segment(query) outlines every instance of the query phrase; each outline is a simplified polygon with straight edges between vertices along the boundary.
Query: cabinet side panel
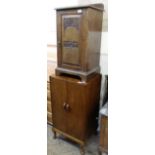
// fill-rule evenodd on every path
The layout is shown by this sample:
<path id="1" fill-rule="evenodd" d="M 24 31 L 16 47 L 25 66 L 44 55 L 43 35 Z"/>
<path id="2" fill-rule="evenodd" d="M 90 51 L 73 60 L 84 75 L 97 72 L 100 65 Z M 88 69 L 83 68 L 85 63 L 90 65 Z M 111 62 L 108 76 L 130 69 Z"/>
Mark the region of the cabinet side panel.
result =
<path id="1" fill-rule="evenodd" d="M 86 54 L 87 52 L 87 70 L 91 70 L 95 68 L 99 67 L 100 54 L 101 42 L 102 23 L 103 15 L 103 13 L 104 12 L 93 9 L 89 8 L 87 12 L 88 24 L 88 29 L 89 27 L 88 34 L 88 44 Z"/>
<path id="2" fill-rule="evenodd" d="M 87 110 L 87 129 L 88 133 L 87 131 L 88 137 L 92 132 L 96 131 L 98 124 L 97 118 L 99 113 L 99 106 L 100 96 L 101 80 L 101 76 L 102 75 L 98 74 L 93 78 L 92 79 L 88 84 L 87 87 L 86 95 L 87 93 L 87 104 L 89 104 Z"/>

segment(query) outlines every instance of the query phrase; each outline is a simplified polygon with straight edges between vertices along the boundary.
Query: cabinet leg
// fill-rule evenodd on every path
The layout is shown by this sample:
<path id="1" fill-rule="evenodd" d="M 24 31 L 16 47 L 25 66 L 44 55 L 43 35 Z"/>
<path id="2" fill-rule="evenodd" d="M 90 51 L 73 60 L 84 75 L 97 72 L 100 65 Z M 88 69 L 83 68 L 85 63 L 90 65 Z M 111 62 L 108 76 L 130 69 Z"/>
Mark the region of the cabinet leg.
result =
<path id="1" fill-rule="evenodd" d="M 53 131 L 53 138 L 56 139 L 56 133 L 57 132 Z"/>
<path id="2" fill-rule="evenodd" d="M 102 155 L 102 153 L 99 149 L 98 151 L 98 154 L 101 155 Z"/>
<path id="3" fill-rule="evenodd" d="M 80 147 L 80 151 L 81 155 L 85 155 L 85 152 L 84 145 L 81 145 Z"/>

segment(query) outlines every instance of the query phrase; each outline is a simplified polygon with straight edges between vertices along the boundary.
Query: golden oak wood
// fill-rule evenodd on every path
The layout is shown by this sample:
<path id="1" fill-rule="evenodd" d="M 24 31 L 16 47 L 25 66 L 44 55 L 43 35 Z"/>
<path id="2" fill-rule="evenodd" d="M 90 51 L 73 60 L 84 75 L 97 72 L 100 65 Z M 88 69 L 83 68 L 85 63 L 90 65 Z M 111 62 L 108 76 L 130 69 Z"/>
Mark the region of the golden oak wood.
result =
<path id="1" fill-rule="evenodd" d="M 89 76 L 93 73 L 95 72 L 99 72 L 100 69 L 99 64 L 100 55 L 101 37 L 102 26 L 103 10 L 103 4 L 92 4 L 94 5 L 81 6 L 77 7 L 65 8 L 60 8 L 56 9 L 57 11 L 57 48 L 58 66 L 56 69 L 56 75 L 61 75 L 61 73 L 65 73 L 73 75 L 77 75 L 80 76 L 83 81 L 87 81 Z"/>

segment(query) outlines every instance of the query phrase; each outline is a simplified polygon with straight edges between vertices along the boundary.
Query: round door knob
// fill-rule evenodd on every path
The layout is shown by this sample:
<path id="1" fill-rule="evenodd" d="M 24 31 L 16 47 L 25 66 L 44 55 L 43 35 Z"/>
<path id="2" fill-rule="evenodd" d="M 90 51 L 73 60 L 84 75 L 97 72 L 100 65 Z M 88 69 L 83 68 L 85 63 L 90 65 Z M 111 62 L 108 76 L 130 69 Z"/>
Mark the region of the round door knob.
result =
<path id="1" fill-rule="evenodd" d="M 70 107 L 68 103 L 65 108 L 68 112 L 70 109 Z"/>
<path id="2" fill-rule="evenodd" d="M 64 101 L 63 108 L 66 109 L 66 103 Z"/>

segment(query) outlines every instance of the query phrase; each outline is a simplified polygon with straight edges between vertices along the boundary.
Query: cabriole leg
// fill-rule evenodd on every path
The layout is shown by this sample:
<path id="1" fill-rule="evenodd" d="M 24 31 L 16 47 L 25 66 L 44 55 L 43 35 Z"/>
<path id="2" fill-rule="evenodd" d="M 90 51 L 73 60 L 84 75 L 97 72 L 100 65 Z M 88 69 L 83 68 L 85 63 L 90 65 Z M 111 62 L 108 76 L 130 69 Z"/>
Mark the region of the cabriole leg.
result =
<path id="1" fill-rule="evenodd" d="M 81 145 L 80 147 L 80 151 L 81 155 L 85 155 L 85 152 L 84 145 Z"/>
<path id="2" fill-rule="evenodd" d="M 56 139 L 56 131 L 53 130 L 53 138 Z"/>

